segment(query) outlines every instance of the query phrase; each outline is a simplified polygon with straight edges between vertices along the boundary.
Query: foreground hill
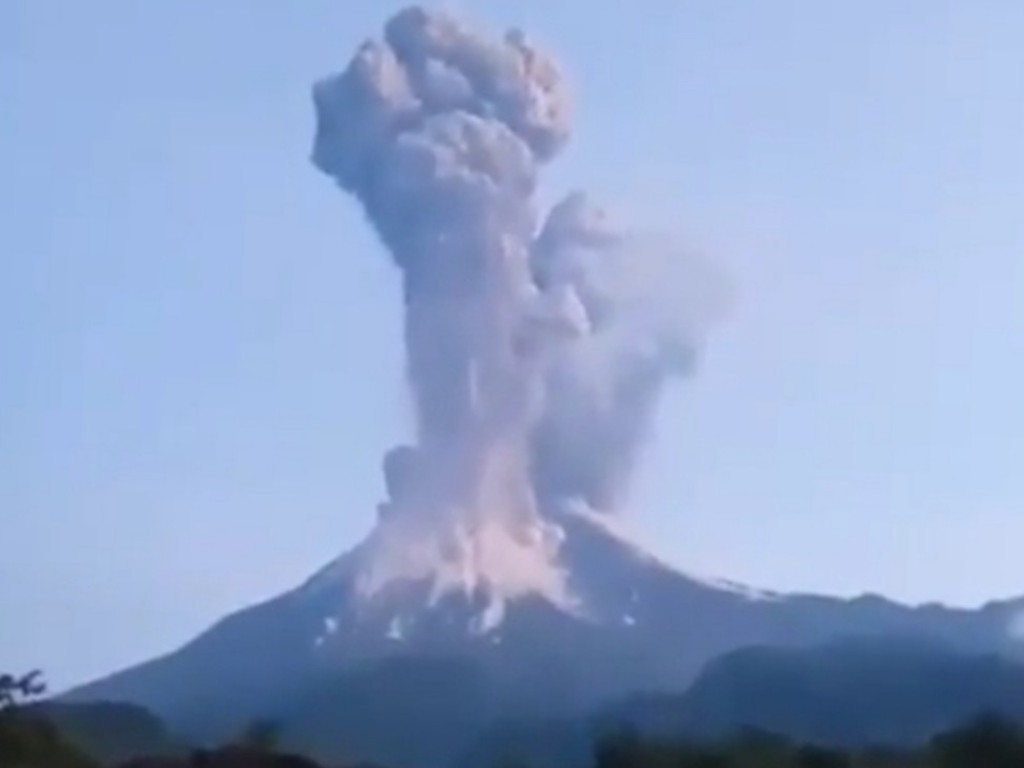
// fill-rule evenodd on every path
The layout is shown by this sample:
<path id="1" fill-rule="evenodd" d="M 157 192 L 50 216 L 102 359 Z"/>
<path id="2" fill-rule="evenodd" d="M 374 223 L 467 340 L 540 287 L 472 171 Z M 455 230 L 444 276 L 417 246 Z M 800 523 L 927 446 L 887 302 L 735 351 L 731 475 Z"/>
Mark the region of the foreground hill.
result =
<path id="1" fill-rule="evenodd" d="M 538 767 L 588 764 L 596 737 L 624 730 L 664 738 L 717 742 L 748 733 L 762 732 L 780 735 L 794 741 L 833 748 L 856 749 L 872 746 L 895 748 L 918 747 L 944 731 L 989 713 L 1024 724 L 1024 666 L 1000 656 L 962 654 L 940 644 L 901 639 L 846 639 L 808 649 L 752 648 L 732 652 L 711 663 L 685 694 L 632 697 L 609 707 L 590 719 L 570 721 L 525 721 L 498 728 L 465 754 L 463 766 L 501 761 L 522 761 Z"/>
<path id="2" fill-rule="evenodd" d="M 703 736 L 721 736 L 742 726 L 777 733 L 798 741 L 835 746 L 883 745 L 906 746 L 922 744 L 939 732 L 987 712 L 1024 722 L 1024 667 L 997 655 L 965 655 L 938 644 L 887 639 L 854 639 L 803 650 L 758 647 L 736 651 L 712 662 L 685 695 L 635 700 L 618 711 L 620 718 L 643 730 L 675 730 Z"/>

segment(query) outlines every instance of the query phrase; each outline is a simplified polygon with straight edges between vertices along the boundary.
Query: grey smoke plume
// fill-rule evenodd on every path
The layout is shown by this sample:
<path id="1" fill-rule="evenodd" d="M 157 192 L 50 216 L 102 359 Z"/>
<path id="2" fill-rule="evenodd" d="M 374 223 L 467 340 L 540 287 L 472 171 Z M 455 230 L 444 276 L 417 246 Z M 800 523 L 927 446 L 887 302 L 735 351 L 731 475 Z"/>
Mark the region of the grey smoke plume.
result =
<path id="1" fill-rule="evenodd" d="M 534 246 L 535 275 L 542 286 L 568 285 L 580 299 L 590 323 L 589 331 L 548 366 L 545 410 L 534 436 L 534 483 L 543 499 L 581 499 L 597 511 L 613 511 L 622 505 L 628 491 L 628 482 L 648 433 L 664 386 L 670 378 L 690 375 L 696 364 L 704 338 L 729 305 L 729 289 L 720 272 L 671 241 L 624 231 L 582 193 L 574 193 L 554 208 Z"/>
<path id="2" fill-rule="evenodd" d="M 539 224 L 533 200 L 541 165 L 553 159 L 569 138 L 570 109 L 566 85 L 555 63 L 517 31 L 492 40 L 445 13 L 411 6 L 389 20 L 382 39 L 364 43 L 345 71 L 314 86 L 317 126 L 312 161 L 359 200 L 403 275 L 408 373 L 416 404 L 416 445 L 397 448 L 384 461 L 391 513 L 452 516 L 469 525 L 497 521 L 511 528 L 529 525 L 559 500 L 582 500 L 599 510 L 618 507 L 664 381 L 691 368 L 709 319 L 705 275 L 676 249 L 620 231 L 584 195 L 570 195 Z"/>

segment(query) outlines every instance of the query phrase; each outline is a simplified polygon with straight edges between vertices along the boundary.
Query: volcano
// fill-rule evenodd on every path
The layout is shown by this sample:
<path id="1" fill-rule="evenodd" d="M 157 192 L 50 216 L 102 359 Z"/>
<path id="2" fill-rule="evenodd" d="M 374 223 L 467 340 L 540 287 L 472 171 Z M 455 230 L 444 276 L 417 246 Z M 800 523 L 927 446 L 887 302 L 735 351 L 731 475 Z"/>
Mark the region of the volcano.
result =
<path id="1" fill-rule="evenodd" d="M 178 651 L 71 691 L 70 701 L 119 701 L 141 705 L 163 718 L 176 731 L 201 740 L 225 739 L 256 718 L 286 719 L 354 675 L 370 676 L 362 688 L 373 696 L 396 697 L 375 704 L 384 713 L 400 707 L 423 678 L 443 690 L 417 693 L 435 695 L 476 675 L 476 716 L 498 720 L 528 712 L 531 716 L 570 717 L 590 712 L 622 697 L 642 693 L 683 691 L 708 661 L 745 646 L 809 647 L 849 636 L 934 640 L 967 652 L 1009 652 L 1014 644 L 1007 630 L 1024 601 L 991 604 L 974 611 L 931 605 L 910 607 L 870 595 L 852 600 L 761 591 L 681 572 L 649 554 L 603 516 L 570 507 L 551 519 L 550 530 L 500 557 L 497 551 L 479 559 L 472 536 L 437 547 L 417 542 L 417 552 L 394 551 L 384 527 L 295 589 L 225 618 Z M 374 670 L 402 681 L 397 687 L 374 683 Z M 406 568 L 388 576 L 381 566 L 396 557 Z M 540 562 L 548 579 L 523 578 L 523 567 L 536 570 Z"/>

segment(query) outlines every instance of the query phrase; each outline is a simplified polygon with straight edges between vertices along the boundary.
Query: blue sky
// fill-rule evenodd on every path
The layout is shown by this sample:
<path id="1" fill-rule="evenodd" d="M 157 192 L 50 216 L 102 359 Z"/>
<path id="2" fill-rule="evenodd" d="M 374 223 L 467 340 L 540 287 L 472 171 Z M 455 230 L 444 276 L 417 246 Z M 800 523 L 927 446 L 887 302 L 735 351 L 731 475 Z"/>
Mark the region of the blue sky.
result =
<path id="1" fill-rule="evenodd" d="M 309 83 L 344 65 L 355 44 L 399 4 L 349 0 L 177 2 L 10 0 L 0 5 L 0 512 L 0 667 L 44 666 L 59 686 L 171 649 L 227 611 L 289 587 L 364 534 L 382 492 L 378 457 L 406 433 L 408 409 L 401 381 L 397 278 L 356 209 L 307 163 L 312 126 Z M 571 73 L 579 101 L 575 143 L 549 174 L 551 191 L 584 185 L 640 223 L 672 228 L 732 272 L 740 297 L 736 315 L 711 344 L 700 375 L 668 398 L 635 492 L 632 517 L 639 536 L 680 567 L 771 587 L 971 604 L 1024 591 L 1020 552 L 1024 536 L 1024 178 L 1023 3 L 864 0 L 854 3 L 664 0 L 618 3 L 481 0 L 454 4 L 493 24 L 519 24 L 555 49 Z"/>

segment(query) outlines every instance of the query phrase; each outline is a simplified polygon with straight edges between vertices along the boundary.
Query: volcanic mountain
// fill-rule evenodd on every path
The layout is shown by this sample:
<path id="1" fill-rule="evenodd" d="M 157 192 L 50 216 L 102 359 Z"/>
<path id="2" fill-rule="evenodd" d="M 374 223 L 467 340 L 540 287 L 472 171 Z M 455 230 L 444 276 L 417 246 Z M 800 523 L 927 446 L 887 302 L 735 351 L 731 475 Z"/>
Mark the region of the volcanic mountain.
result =
<path id="1" fill-rule="evenodd" d="M 1009 652 L 1014 644 L 1006 629 L 1024 603 L 994 603 L 973 611 L 936 606 L 908 607 L 873 596 L 851 600 L 756 591 L 727 582 L 695 578 L 658 561 L 614 527 L 606 516 L 565 508 L 546 533 L 517 548 L 479 558 L 479 542 L 470 535 L 435 548 L 418 540 L 416 552 L 390 552 L 386 526 L 292 591 L 229 616 L 176 652 L 79 688 L 66 697 L 73 701 L 122 701 L 146 706 L 179 732 L 197 738 L 224 738 L 255 718 L 286 718 L 348 675 L 387 668 L 386 664 L 436 664 L 439 669 L 479 676 L 477 695 L 495 720 L 525 712 L 561 717 L 582 714 L 630 693 L 683 691 L 707 661 L 744 646 L 806 647 L 848 636 L 932 638 L 969 652 Z M 389 562 L 416 563 L 415 568 L 389 574 L 381 570 Z M 458 685 L 457 674 L 440 674 L 436 685 Z M 414 685 L 415 673 L 397 675 Z"/>
<path id="2" fill-rule="evenodd" d="M 709 332 L 728 310 L 730 293 L 718 272 L 671 239 L 651 238 L 622 228 L 584 193 L 570 193 L 545 212 L 536 201 L 542 169 L 556 158 L 570 138 L 572 105 L 566 80 L 554 60 L 517 29 L 493 36 L 446 12 L 414 6 L 395 14 L 379 37 L 362 44 L 345 69 L 313 86 L 316 125 L 311 160 L 334 184 L 357 201 L 401 275 L 406 369 L 415 419 L 409 444 L 395 447 L 383 461 L 389 496 L 368 539 L 294 590 L 230 616 L 173 653 L 73 691 L 69 699 L 125 701 L 146 706 L 186 736 L 221 739 L 257 717 L 292 721 L 304 711 L 327 718 L 319 732 L 382 730 L 380 744 L 409 740 L 416 724 L 464 736 L 491 721 L 518 715 L 572 717 L 626 694 L 683 690 L 707 661 L 746 645 L 805 646 L 847 635 L 931 636 L 968 651 L 1004 650 L 1015 605 L 997 603 L 977 611 L 901 606 L 873 596 L 854 600 L 768 593 L 687 575 L 650 556 L 617 529 L 629 484 L 665 385 L 692 372 Z M 436 745 L 389 758 L 441 765 L 445 751 Z"/>

